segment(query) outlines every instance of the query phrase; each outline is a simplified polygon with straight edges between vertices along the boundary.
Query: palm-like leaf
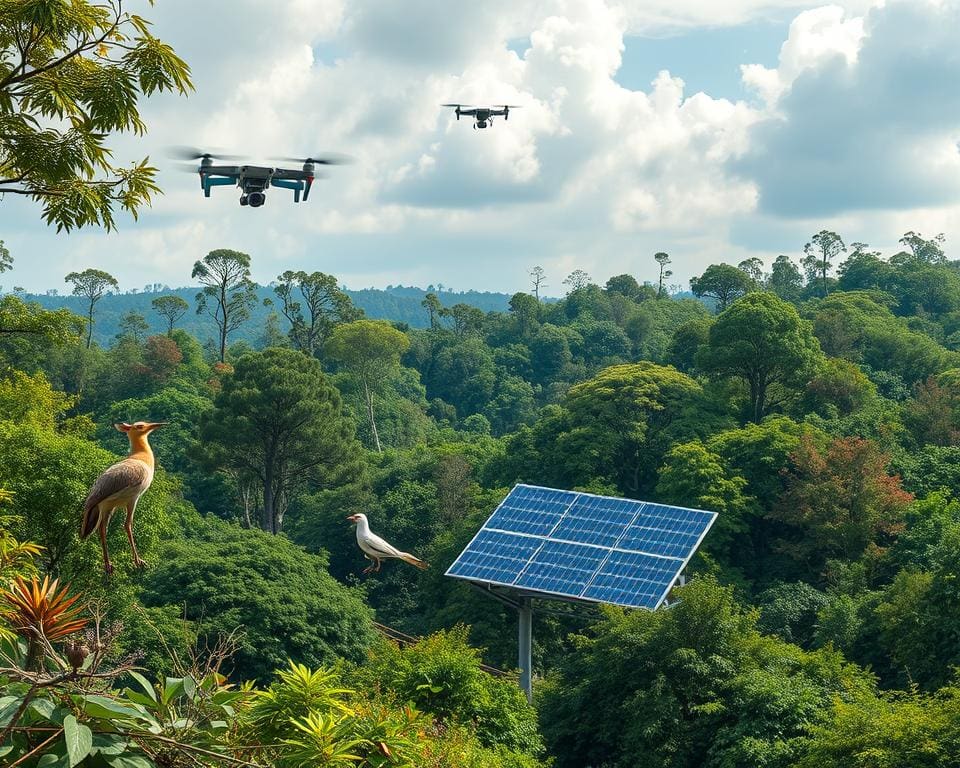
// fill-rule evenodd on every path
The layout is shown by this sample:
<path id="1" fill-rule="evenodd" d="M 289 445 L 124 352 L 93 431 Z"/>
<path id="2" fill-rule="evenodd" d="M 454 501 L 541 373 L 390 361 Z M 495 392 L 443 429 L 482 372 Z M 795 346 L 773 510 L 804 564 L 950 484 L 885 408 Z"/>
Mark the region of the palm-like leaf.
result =
<path id="1" fill-rule="evenodd" d="M 87 620 L 79 616 L 84 607 L 76 604 L 79 596 L 69 596 L 69 586 L 58 589 L 60 581 L 45 576 L 41 583 L 35 575 L 30 581 L 17 577 L 9 588 L 0 593 L 0 597 L 8 605 L 3 612 L 6 620 L 18 633 L 30 639 L 46 638 L 49 642 L 58 641 L 85 628 Z"/>

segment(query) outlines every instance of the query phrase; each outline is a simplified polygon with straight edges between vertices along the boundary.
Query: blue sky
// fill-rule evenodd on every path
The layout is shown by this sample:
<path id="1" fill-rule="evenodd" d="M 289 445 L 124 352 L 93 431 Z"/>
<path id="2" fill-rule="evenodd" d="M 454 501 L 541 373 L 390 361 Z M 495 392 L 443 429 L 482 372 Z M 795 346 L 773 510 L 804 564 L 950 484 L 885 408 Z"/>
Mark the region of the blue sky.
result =
<path id="1" fill-rule="evenodd" d="M 112 142 L 121 161 L 150 157 L 160 168 L 164 194 L 136 223 L 121 218 L 119 232 L 82 231 L 59 235 L 41 223 L 37 206 L 19 199 L 0 199 L 0 237 L 15 256 L 15 269 L 0 276 L 5 288 L 62 289 L 65 273 L 95 265 L 115 273 L 123 289 L 154 283 L 188 284 L 191 264 L 213 248 L 234 248 L 251 254 L 256 280 L 267 282 L 286 269 L 324 270 L 351 287 L 441 283 L 460 289 L 525 291 L 531 266 L 542 264 L 555 294 L 570 270 L 584 268 L 598 283 L 619 272 L 655 279 L 654 252 L 670 252 L 675 283 L 683 286 L 709 264 L 757 256 L 768 264 L 781 252 L 798 258 L 809 236 L 826 227 L 892 254 L 905 230 L 946 234 L 948 255 L 960 235 L 960 104 L 955 93 L 960 67 L 954 33 L 960 26 L 960 0 L 847 0 L 829 5 L 792 0 L 489 0 L 481 4 L 453 4 L 436 0 L 292 0 L 270 4 L 254 0 L 168 0 L 142 12 L 192 66 L 197 90 L 188 98 L 164 96 L 143 102 L 146 137 L 119 136 Z M 204 200 L 193 177 L 173 171 L 163 148 L 184 143 L 227 149 L 256 159 L 336 150 L 356 157 L 355 165 L 334 168 L 305 204 L 293 205 L 288 193 L 272 190 L 263 209 L 240 208 L 236 189 L 222 188 Z M 450 101 L 522 104 L 507 122 L 479 132 L 438 105 Z M 210 30 L 231 45 L 209 45 Z"/>

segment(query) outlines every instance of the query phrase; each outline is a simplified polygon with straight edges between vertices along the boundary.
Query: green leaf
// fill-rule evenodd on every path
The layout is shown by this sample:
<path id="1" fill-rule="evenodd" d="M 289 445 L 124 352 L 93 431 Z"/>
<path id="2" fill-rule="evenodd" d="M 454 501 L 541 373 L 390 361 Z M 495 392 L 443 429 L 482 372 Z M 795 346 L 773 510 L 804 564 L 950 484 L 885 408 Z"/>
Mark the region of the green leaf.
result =
<path id="1" fill-rule="evenodd" d="M 164 705 L 168 705 L 172 700 L 180 696 L 184 690 L 184 678 L 170 678 L 166 678 L 164 689 L 162 691 L 161 700 Z"/>
<path id="2" fill-rule="evenodd" d="M 195 698 L 197 686 L 195 682 L 191 676 L 185 676 L 182 681 L 184 693 L 191 700 Z"/>
<path id="3" fill-rule="evenodd" d="M 8 745 L 6 746 L 0 746 L 0 757 L 3 757 L 12 752 L 14 748 L 13 745 Z"/>
<path id="4" fill-rule="evenodd" d="M 64 739 L 69 760 L 70 768 L 74 768 L 89 754 L 92 746 L 92 732 L 86 725 L 78 723 L 74 715 L 67 715 L 64 719 L 63 725 L 64 731 Z"/>
<path id="5" fill-rule="evenodd" d="M 33 700 L 28 707 L 45 720 L 59 724 L 63 722 L 63 717 L 62 712 L 59 712 L 55 703 L 49 699 L 39 698 Z"/>
<path id="6" fill-rule="evenodd" d="M 143 689 L 149 697 L 153 699 L 153 701 L 157 701 L 157 698 L 155 690 L 152 684 L 141 674 L 135 671 L 131 670 L 129 674 Z"/>
<path id="7" fill-rule="evenodd" d="M 22 701 L 22 697 L 9 696 L 0 697 L 0 726 L 4 726 L 8 724 L 10 720 Z"/>
<path id="8" fill-rule="evenodd" d="M 85 713 L 91 717 L 108 719 L 125 718 L 140 720 L 148 719 L 143 712 L 131 706 L 125 706 L 108 697 L 97 695 L 87 695 L 80 697 L 80 703 Z"/>
<path id="9" fill-rule="evenodd" d="M 128 747 L 128 739 L 124 736 L 116 734 L 99 734 L 93 734 L 93 744 L 91 750 L 91 754 L 99 754 L 105 757 L 121 755 L 127 751 Z"/>
<path id="10" fill-rule="evenodd" d="M 149 760 L 143 756 L 131 754 L 124 754 L 116 756 L 104 756 L 105 761 L 113 768 L 155 768 L 154 764 Z"/>
<path id="11" fill-rule="evenodd" d="M 36 768 L 72 768 L 67 755 L 61 755 L 53 753 L 47 753 L 40 757 L 36 764 Z"/>

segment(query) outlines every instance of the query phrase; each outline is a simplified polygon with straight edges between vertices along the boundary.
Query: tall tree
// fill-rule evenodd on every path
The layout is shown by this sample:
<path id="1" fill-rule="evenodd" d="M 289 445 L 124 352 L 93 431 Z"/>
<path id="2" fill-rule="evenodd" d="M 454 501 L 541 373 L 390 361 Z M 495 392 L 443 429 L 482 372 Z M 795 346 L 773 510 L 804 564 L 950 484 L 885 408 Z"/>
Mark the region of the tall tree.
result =
<path id="1" fill-rule="evenodd" d="M 539 303 L 540 297 L 540 289 L 547 286 L 545 281 L 546 275 L 545 271 L 541 266 L 537 265 L 531 270 L 529 274 L 532 280 L 533 292 L 536 299 Z"/>
<path id="2" fill-rule="evenodd" d="M 443 307 L 439 299 L 435 293 L 429 292 L 421 302 L 421 306 L 427 310 L 429 318 L 429 327 L 436 330 L 439 326 L 439 319 L 442 313 Z"/>
<path id="3" fill-rule="evenodd" d="M 86 347 L 90 349 L 94 324 L 95 305 L 112 289 L 118 289 L 118 282 L 113 276 L 102 270 L 90 268 L 80 272 L 71 272 L 65 277 L 65 281 L 73 285 L 72 294 L 87 299 L 87 328 Z"/>
<path id="4" fill-rule="evenodd" d="M 509 309 L 514 320 L 518 336 L 522 339 L 527 339 L 535 333 L 539 325 L 540 304 L 535 298 L 526 293 L 517 292 L 510 298 Z"/>
<path id="5" fill-rule="evenodd" d="M 72 0 L 68 2 L 5 2 L 0 5 L 0 193 L 23 195 L 41 203 L 43 219 L 63 231 L 89 224 L 112 229 L 117 206 L 133 215 L 157 193 L 156 171 L 147 158 L 126 168 L 114 165 L 107 141 L 111 133 L 131 131 L 141 135 L 147 130 L 138 108 L 139 97 L 172 90 L 184 94 L 192 89 L 189 68 L 170 47 L 150 34 L 148 21 L 123 9 L 124 0 Z"/>
<path id="6" fill-rule="evenodd" d="M 914 260 L 928 264 L 943 264 L 947 259 L 942 247 L 945 242 L 945 236 L 942 232 L 930 239 L 925 239 L 919 232 L 909 231 L 898 241 L 909 249 Z"/>
<path id="7" fill-rule="evenodd" d="M 757 257 L 751 257 L 741 261 L 736 267 L 746 274 L 758 285 L 762 285 L 763 281 L 763 262 Z"/>
<path id="8" fill-rule="evenodd" d="M 755 287 L 753 281 L 742 270 L 727 264 L 709 265 L 704 273 L 698 277 L 691 278 L 690 282 L 691 290 L 697 297 L 701 298 L 705 296 L 716 299 L 718 312 L 722 312 L 734 301 Z"/>
<path id="9" fill-rule="evenodd" d="M 657 252 L 654 256 L 655 261 L 658 263 L 659 267 L 658 289 L 657 294 L 658 298 L 662 297 L 664 288 L 664 282 L 665 278 L 669 278 L 673 274 L 671 270 L 666 270 L 666 266 L 670 264 L 671 262 L 670 256 L 664 252 Z"/>
<path id="10" fill-rule="evenodd" d="M 320 272 L 288 271 L 278 276 L 274 291 L 281 301 L 281 312 L 291 324 L 289 336 L 295 348 L 311 356 L 318 352 L 336 323 L 358 319 L 362 313 L 354 307 L 350 298 L 339 287 L 333 276 Z"/>
<path id="11" fill-rule="evenodd" d="M 165 320 L 167 324 L 167 335 L 172 336 L 175 324 L 184 316 L 189 309 L 189 303 L 180 296 L 172 295 L 168 295 L 152 299 L 151 303 L 153 310 Z"/>
<path id="12" fill-rule="evenodd" d="M 244 253 L 226 249 L 218 249 L 210 252 L 200 261 L 195 262 L 191 275 L 205 287 L 196 296 L 197 314 L 205 313 L 214 319 L 218 329 L 219 339 L 219 360 L 224 363 L 228 335 L 249 319 L 251 308 L 256 300 L 255 286 L 250 279 L 250 257 Z"/>
<path id="13" fill-rule="evenodd" d="M 271 348 L 261 352 L 242 356 L 236 363 L 234 372 L 223 377 L 223 387 L 214 400 L 214 406 L 200 421 L 201 446 L 205 460 L 212 466 L 243 476 L 255 477 L 262 492 L 263 506 L 260 524 L 264 531 L 280 533 L 289 498 L 301 487 L 328 488 L 340 485 L 356 473 L 356 445 L 350 421 L 343 415 L 339 393 L 326 378 L 318 361 L 291 349 Z"/>
<path id="14" fill-rule="evenodd" d="M 842 252 L 846 252 L 847 248 L 841 237 L 833 231 L 821 230 L 804 247 L 804 256 L 802 263 L 807 275 L 807 281 L 811 284 L 819 280 L 823 298 L 828 294 L 828 277 L 832 261 Z"/>
<path id="15" fill-rule="evenodd" d="M 11 269 L 13 264 L 13 259 L 8 249 L 4 246 L 4 242 L 0 239 L 0 273 Z"/>
<path id="16" fill-rule="evenodd" d="M 773 294 L 765 292 L 754 292 L 744 297 L 723 312 L 710 328 L 708 344 L 699 350 L 696 357 L 698 368 L 718 376 L 739 378 L 747 385 L 749 392 L 749 419 L 759 423 L 770 409 L 784 403 L 798 394 L 810 377 L 822 354 L 809 322 L 800 318 L 795 308 Z"/>
<path id="17" fill-rule="evenodd" d="M 772 265 L 770 274 L 767 284 L 767 288 L 786 301 L 796 301 L 800 297 L 803 285 L 801 273 L 792 260 L 784 254 L 777 256 Z"/>
<path id="18" fill-rule="evenodd" d="M 141 341 L 146 335 L 149 330 L 149 325 L 144 316 L 134 310 L 130 310 L 119 319 L 120 336 L 132 339 L 134 343 L 139 345 Z"/>
<path id="19" fill-rule="evenodd" d="M 563 280 L 563 284 L 569 287 L 568 293 L 572 294 L 584 289 L 590 284 L 591 279 L 588 273 L 581 269 L 577 269 L 572 272 Z"/>
<path id="20" fill-rule="evenodd" d="M 407 336 L 384 321 L 359 320 L 354 322 L 340 325 L 334 329 L 326 346 L 328 354 L 340 363 L 358 378 L 363 388 L 368 417 L 375 448 L 378 452 L 383 452 L 377 430 L 373 407 L 373 392 L 385 383 L 399 364 L 401 356 L 411 345 Z"/>

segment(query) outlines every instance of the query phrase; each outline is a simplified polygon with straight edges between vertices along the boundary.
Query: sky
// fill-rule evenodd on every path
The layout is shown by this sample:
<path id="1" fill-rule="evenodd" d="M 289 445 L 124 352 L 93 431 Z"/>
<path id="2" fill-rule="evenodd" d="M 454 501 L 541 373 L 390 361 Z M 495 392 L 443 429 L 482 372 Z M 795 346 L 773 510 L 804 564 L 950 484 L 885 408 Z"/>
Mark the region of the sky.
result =
<path id="1" fill-rule="evenodd" d="M 254 279 L 265 284 L 287 269 L 328 272 L 350 288 L 440 284 L 458 290 L 529 291 L 529 269 L 540 264 L 547 272 L 547 294 L 562 295 L 564 276 L 579 267 L 599 283 L 626 271 L 642 281 L 657 279 L 656 251 L 670 253 L 673 283 L 683 287 L 709 264 L 758 257 L 768 265 L 782 252 L 798 259 L 811 235 L 826 228 L 892 255 L 903 232 L 946 233 L 948 257 L 960 240 L 960 45 L 960 0 L 853 0 L 827 5 L 792 0 L 485 0 L 481 3 L 450 3 L 445 0 L 162 0 L 142 10 L 158 35 L 191 64 L 196 91 L 188 97 L 164 95 L 141 101 L 146 136 L 117 135 L 111 142 L 118 160 L 152 159 L 165 193 L 135 221 L 121 217 L 116 233 L 84 229 L 65 236 L 42 224 L 37 205 L 10 195 L 0 201 L 0 235 L 16 262 L 0 283 L 33 291 L 64 287 L 63 274 L 93 266 L 111 271 L 125 290 L 153 283 L 189 285 L 191 265 L 213 248 L 231 248 L 251 254 Z M 164 149 L 180 143 L 218 149 L 258 160 L 336 151 L 356 158 L 315 185 L 308 202 L 295 205 L 290 192 L 273 189 L 260 209 L 238 206 L 239 190 L 223 186 L 205 200 L 195 177 L 176 170 Z M 517 104 L 523 107 L 482 132 L 438 105 L 448 102 Z"/>

